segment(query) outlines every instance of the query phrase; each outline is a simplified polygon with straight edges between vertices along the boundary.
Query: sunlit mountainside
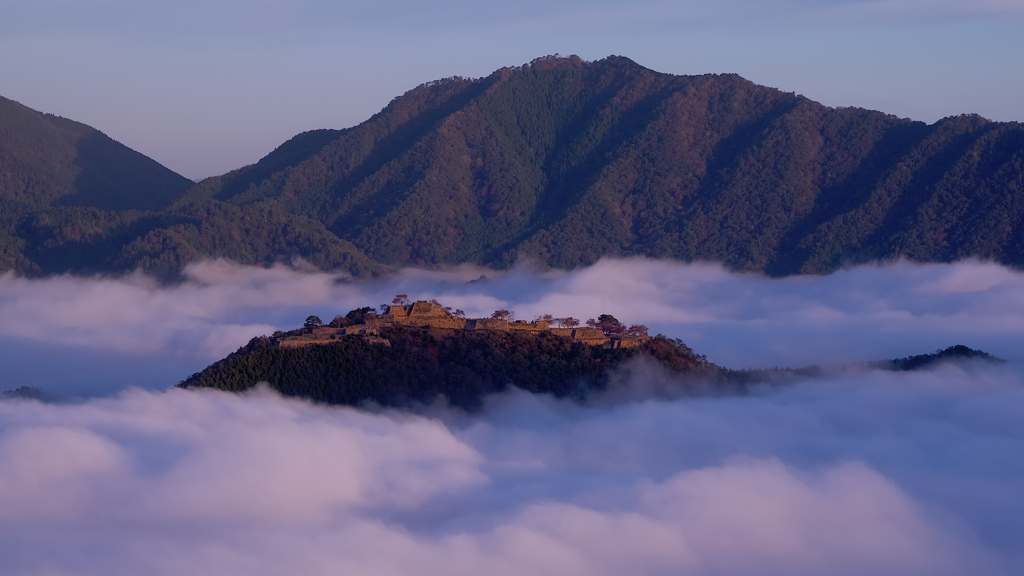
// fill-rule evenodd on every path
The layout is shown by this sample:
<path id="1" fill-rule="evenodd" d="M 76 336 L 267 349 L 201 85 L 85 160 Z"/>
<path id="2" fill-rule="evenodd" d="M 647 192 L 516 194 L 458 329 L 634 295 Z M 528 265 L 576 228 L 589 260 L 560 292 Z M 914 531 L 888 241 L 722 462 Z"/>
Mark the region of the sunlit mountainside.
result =
<path id="1" fill-rule="evenodd" d="M 451 78 L 422 85 L 397 98 L 368 121 L 346 130 L 318 130 L 298 135 L 255 164 L 185 189 L 176 175 L 152 176 L 158 165 L 113 160 L 115 154 L 134 154 L 110 141 L 97 164 L 114 170 L 75 190 L 64 167 L 100 152 L 70 145 L 44 147 L 33 162 L 25 161 L 26 137 L 44 117 L 26 110 L 0 115 L 0 163 L 5 207 L 0 225 L 0 268 L 35 274 L 143 269 L 169 276 L 197 258 L 223 257 L 247 264 L 266 264 L 298 255 L 319 267 L 370 276 L 392 266 L 473 263 L 505 268 L 524 258 L 563 269 L 586 265 L 605 255 L 720 261 L 733 269 L 780 275 L 829 272 L 844 264 L 899 257 L 940 263 L 974 256 L 1020 267 L 1024 262 L 1024 126 L 969 116 L 950 117 L 930 125 L 857 108 L 833 109 L 794 94 L 759 86 L 734 75 L 678 76 L 654 72 L 620 56 L 589 63 L 576 58 L 546 57 L 478 79 Z M 54 184 L 10 188 L 11 174 L 33 165 Z M 95 173 L 81 167 L 78 180 Z"/>

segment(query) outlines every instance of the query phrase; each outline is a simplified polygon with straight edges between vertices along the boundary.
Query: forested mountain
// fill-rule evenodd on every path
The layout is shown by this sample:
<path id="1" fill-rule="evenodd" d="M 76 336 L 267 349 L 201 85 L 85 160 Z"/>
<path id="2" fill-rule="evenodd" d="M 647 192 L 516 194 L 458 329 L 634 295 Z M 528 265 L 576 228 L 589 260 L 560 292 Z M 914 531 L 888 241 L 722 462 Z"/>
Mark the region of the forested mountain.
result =
<path id="1" fill-rule="evenodd" d="M 78 213 L 94 216 L 99 213 L 140 212 L 163 209 L 194 184 L 149 158 L 120 144 L 93 128 L 67 119 L 34 111 L 10 100 L 0 97 L 0 271 L 11 268 L 29 271 L 39 268 L 31 261 L 36 255 L 33 234 L 35 229 L 78 219 Z M 72 243 L 77 244 L 94 234 L 94 227 L 86 226 L 76 230 L 66 229 Z"/>
<path id="2" fill-rule="evenodd" d="M 363 274 L 380 269 L 343 240 L 327 232 L 321 224 L 303 217 L 261 207 L 244 207 L 213 201 L 181 203 L 182 195 L 196 184 L 86 125 L 52 115 L 39 113 L 11 100 L 0 98 L 0 273 L 10 269 L 26 275 L 120 272 L 141 268 L 172 280 L 186 263 L 204 258 L 226 257 L 250 264 L 265 263 L 300 254 L 309 255 L 314 262 Z"/>
<path id="3" fill-rule="evenodd" d="M 826 107 L 803 97 L 754 84 L 734 75 L 678 76 L 653 72 L 621 56 L 588 63 L 577 58 L 546 57 L 478 79 L 451 78 L 422 85 L 397 98 L 366 122 L 346 130 L 319 130 L 297 135 L 256 164 L 199 183 L 167 207 L 127 215 L 93 203 L 101 211 L 67 218 L 98 232 L 91 236 L 69 232 L 64 221 L 25 219 L 0 231 L 0 246 L 23 242 L 21 252 L 40 272 L 57 271 L 68 261 L 47 253 L 91 254 L 96 269 L 125 270 L 137 267 L 170 273 L 198 257 L 221 256 L 249 264 L 300 255 L 319 267 L 371 274 L 388 266 L 469 263 L 506 267 L 525 257 L 562 269 L 588 264 L 605 255 L 720 261 L 732 268 L 779 275 L 828 272 L 842 265 L 903 256 L 919 261 L 951 261 L 971 256 L 1024 266 L 1024 125 L 997 123 L 975 116 L 950 117 L 929 125 L 862 109 Z"/>
<path id="4" fill-rule="evenodd" d="M 195 183 L 166 168 L 149 158 L 122 145 L 89 126 L 53 115 L 39 113 L 10 100 L 0 97 L 0 221 L 57 206 L 86 206 L 108 210 L 151 210 L 165 207 Z"/>

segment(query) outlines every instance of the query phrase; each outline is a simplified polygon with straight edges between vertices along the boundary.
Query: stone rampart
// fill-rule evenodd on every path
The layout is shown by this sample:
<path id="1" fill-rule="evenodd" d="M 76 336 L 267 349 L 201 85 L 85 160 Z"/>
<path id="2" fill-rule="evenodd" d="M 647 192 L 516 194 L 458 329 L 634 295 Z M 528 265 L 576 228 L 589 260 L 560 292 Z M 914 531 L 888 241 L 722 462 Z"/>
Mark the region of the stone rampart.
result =
<path id="1" fill-rule="evenodd" d="M 367 315 L 363 324 L 339 328 L 325 326 L 314 328 L 311 333 L 280 340 L 280 346 L 287 347 L 329 343 L 336 340 L 339 336 L 360 335 L 372 340 L 390 343 L 379 337 L 379 329 L 390 324 L 460 330 L 492 330 L 506 332 L 528 333 L 534 335 L 544 332 L 548 332 L 593 346 L 606 346 L 612 348 L 632 348 L 640 345 L 651 337 L 617 335 L 610 337 L 597 327 L 553 328 L 548 321 L 538 320 L 532 322 L 520 321 L 509 322 L 502 319 L 487 318 L 467 319 L 453 316 L 442 307 L 427 301 L 418 301 L 412 304 L 389 306 L 381 315 Z"/>
<path id="2" fill-rule="evenodd" d="M 489 318 L 483 318 L 479 319 L 471 319 L 466 321 L 465 329 L 472 330 L 495 330 L 508 332 L 509 328 L 509 324 L 506 320 L 502 320 Z"/>

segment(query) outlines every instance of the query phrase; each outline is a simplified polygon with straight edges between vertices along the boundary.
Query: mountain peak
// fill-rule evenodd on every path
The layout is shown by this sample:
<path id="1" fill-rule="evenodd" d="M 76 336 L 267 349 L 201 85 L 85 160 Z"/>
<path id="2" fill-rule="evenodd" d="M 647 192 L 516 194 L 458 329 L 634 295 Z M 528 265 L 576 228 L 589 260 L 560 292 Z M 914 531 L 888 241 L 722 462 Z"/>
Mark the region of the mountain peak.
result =
<path id="1" fill-rule="evenodd" d="M 860 108 L 830 108 L 794 94 L 754 84 L 734 74 L 683 76 L 654 72 L 620 55 L 593 61 L 551 55 L 477 79 L 454 77 L 418 86 L 395 99 L 365 123 L 342 130 L 317 130 L 298 135 L 255 164 L 203 182 L 179 197 L 170 206 L 153 199 L 152 211 L 129 222 L 99 213 L 68 224 L 15 223 L 0 231 L 8 258 L 52 263 L 38 268 L 57 272 L 75 249 L 95 255 L 96 237 L 107 243 L 94 268 L 174 270 L 200 257 L 225 257 L 256 265 L 299 256 L 319 267 L 368 274 L 393 266 L 435 266 L 468 263 L 505 268 L 524 258 L 559 269 L 587 265 L 606 255 L 716 261 L 734 269 L 779 275 L 828 272 L 846 264 L 897 258 L 944 262 L 971 257 L 1024 266 L 1024 126 L 988 121 L 976 116 L 953 117 L 930 125 Z M 58 165 L 76 156 L 71 144 L 64 156 L 49 154 Z M 97 201 L 89 205 L 106 211 L 118 208 Z M 96 230 L 85 241 L 81 229 Z"/>

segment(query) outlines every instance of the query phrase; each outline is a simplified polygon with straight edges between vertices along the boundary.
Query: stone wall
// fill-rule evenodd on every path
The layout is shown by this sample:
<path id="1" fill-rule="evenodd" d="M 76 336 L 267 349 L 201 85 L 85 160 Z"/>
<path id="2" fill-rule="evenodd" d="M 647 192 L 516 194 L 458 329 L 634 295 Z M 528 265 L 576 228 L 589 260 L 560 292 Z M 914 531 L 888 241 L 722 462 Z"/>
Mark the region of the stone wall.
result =
<path id="1" fill-rule="evenodd" d="M 640 346 L 642 343 L 652 339 L 648 336 L 623 336 L 613 338 L 608 342 L 608 346 L 612 348 L 631 348 Z"/>
<path id="2" fill-rule="evenodd" d="M 465 328 L 469 330 L 488 330 L 509 331 L 509 323 L 505 320 L 501 320 L 489 318 L 483 318 L 479 319 L 471 319 L 466 322 Z"/>
<path id="3" fill-rule="evenodd" d="M 425 326 L 439 328 L 461 329 L 465 327 L 466 319 L 453 317 L 441 307 L 437 306 L 430 302 L 418 301 L 411 305 L 398 305 L 390 306 L 377 318 L 383 322 L 392 322 L 412 326 Z"/>
<path id="4" fill-rule="evenodd" d="M 359 335 L 379 340 L 379 328 L 391 324 L 461 330 L 489 330 L 535 334 L 546 332 L 596 346 L 605 346 L 613 348 L 635 348 L 651 337 L 615 336 L 608 338 L 601 329 L 589 327 L 565 328 L 552 328 L 547 321 L 539 320 L 531 322 L 519 321 L 511 322 L 490 318 L 469 319 L 454 317 L 443 308 L 426 301 L 418 301 L 410 305 L 390 305 L 383 314 L 366 317 L 365 323 L 344 328 L 320 327 L 313 329 L 311 334 L 281 340 L 280 345 L 288 347 L 328 343 L 340 336 Z"/>

